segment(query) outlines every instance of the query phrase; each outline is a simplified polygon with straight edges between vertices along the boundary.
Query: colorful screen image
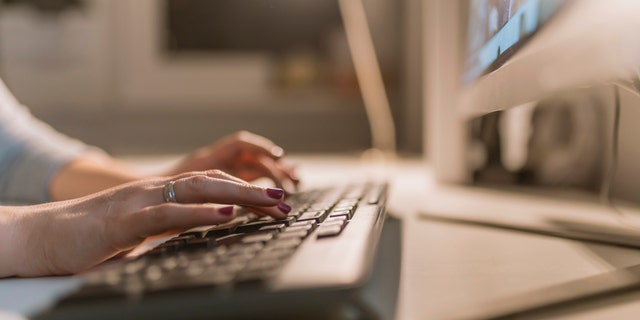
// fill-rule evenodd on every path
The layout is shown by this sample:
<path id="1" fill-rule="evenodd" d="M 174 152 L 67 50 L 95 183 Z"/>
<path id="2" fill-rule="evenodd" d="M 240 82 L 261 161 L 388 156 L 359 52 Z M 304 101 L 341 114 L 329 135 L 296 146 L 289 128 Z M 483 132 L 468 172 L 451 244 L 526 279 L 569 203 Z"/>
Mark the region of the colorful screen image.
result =
<path id="1" fill-rule="evenodd" d="M 532 35 L 564 4 L 569 1 L 549 0 L 469 0 L 467 27 L 467 41 L 465 65 L 464 82 L 469 83 L 485 73 L 496 69 L 527 39 Z"/>

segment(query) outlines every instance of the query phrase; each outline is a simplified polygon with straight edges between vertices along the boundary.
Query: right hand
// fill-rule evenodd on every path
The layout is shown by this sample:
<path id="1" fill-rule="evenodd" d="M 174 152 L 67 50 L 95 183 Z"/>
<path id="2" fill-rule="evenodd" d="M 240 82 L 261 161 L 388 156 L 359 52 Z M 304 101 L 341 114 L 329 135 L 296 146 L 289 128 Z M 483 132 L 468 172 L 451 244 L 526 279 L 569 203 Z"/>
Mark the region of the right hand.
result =
<path id="1" fill-rule="evenodd" d="M 218 224 L 230 221 L 235 215 L 234 204 L 246 207 L 259 214 L 268 215 L 278 219 L 286 217 L 291 208 L 283 202 L 284 190 L 256 186 L 217 170 L 203 172 L 187 173 L 168 178 L 157 178 L 137 181 L 74 200 L 22 207 L 0 207 L 0 234 L 10 235 L 1 239 L 4 243 L 1 252 L 3 256 L 0 263 L 0 277 L 13 276 L 41 276 L 73 274 L 90 268 L 122 252 L 133 249 L 149 237 L 174 232 L 180 232 L 197 226 Z M 162 189 L 170 181 L 175 181 L 176 203 L 165 203 Z"/>
<path id="2" fill-rule="evenodd" d="M 295 172 L 294 167 L 288 164 L 284 156 L 284 150 L 269 139 L 246 131 L 241 131 L 223 138 L 215 143 L 197 150 L 182 160 L 170 171 L 169 175 L 185 172 L 219 169 L 247 181 L 253 181 L 260 178 L 269 178 L 278 188 L 282 188 L 289 192 L 293 192 L 300 181 Z"/>

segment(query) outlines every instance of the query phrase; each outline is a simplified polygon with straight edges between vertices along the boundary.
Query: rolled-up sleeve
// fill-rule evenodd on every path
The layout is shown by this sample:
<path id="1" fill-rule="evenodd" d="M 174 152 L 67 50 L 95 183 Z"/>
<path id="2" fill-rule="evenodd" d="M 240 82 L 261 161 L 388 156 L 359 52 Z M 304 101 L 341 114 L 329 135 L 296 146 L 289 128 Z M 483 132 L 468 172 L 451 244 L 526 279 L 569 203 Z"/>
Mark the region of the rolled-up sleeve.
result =
<path id="1" fill-rule="evenodd" d="M 7 202 L 40 203 L 50 201 L 49 188 L 52 178 L 60 168 L 89 149 L 87 145 L 60 134 L 50 127 L 33 117 L 25 107 L 21 106 L 0 80 L 0 199 Z"/>

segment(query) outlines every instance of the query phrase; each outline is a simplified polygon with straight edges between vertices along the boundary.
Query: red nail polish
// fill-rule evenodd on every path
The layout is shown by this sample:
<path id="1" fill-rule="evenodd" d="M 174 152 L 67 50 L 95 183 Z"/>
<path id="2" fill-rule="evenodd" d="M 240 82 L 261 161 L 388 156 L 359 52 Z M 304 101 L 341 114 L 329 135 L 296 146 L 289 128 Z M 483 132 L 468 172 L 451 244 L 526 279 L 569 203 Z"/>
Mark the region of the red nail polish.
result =
<path id="1" fill-rule="evenodd" d="M 275 199 L 281 199 L 284 195 L 284 191 L 283 189 L 275 188 L 268 188 L 266 191 L 267 195 L 272 198 Z"/>
<path id="2" fill-rule="evenodd" d="M 226 207 L 222 207 L 218 209 L 218 213 L 219 212 L 224 215 L 229 216 L 233 214 L 234 212 L 234 207 L 232 206 L 228 206 Z"/>
<path id="3" fill-rule="evenodd" d="M 277 205 L 278 209 L 284 213 L 287 214 L 292 210 L 291 206 L 290 206 L 283 202 L 282 202 Z"/>

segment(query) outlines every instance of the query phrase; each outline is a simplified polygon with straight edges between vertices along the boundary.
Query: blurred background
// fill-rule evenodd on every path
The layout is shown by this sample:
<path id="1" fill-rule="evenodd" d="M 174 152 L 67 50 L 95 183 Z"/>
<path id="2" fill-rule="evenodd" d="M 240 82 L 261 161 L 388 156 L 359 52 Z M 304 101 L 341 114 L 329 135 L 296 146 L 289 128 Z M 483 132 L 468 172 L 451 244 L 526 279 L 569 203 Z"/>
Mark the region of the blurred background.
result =
<path id="1" fill-rule="evenodd" d="M 147 155 L 188 152 L 238 130 L 248 130 L 269 137 L 293 153 L 356 153 L 371 147 L 371 136 L 337 1 L 331 0 L 146 0 L 124 1 L 102 0 L 0 0 L 0 76 L 19 99 L 37 116 L 60 131 L 118 155 Z M 468 163 L 475 184 L 537 185 L 584 190 L 597 194 L 611 165 L 611 146 L 613 135 L 614 96 L 611 85 L 574 91 L 469 122 L 470 146 Z M 398 152 L 407 155 L 422 155 L 424 136 L 425 102 L 424 60 L 431 52 L 422 48 L 433 22 L 425 20 L 427 0 L 363 0 L 389 97 L 397 133 Z M 639 98 L 623 90 L 621 96 L 620 153 L 612 189 L 620 198 L 640 203 L 637 182 L 640 178 L 636 163 L 640 156 L 635 119 L 640 118 Z M 476 31 L 489 36 L 505 23 L 496 12 L 508 0 L 472 1 L 483 10 L 494 11 L 496 19 L 477 22 Z"/>
<path id="2" fill-rule="evenodd" d="M 35 115 L 65 133 L 118 155 L 170 153 L 187 152 L 237 130 L 245 129 L 271 138 L 291 152 L 347 152 L 364 150 L 372 146 L 369 129 L 337 2 L 329 0 L 147 0 L 125 1 L 95 0 L 0 0 L 0 76 L 21 102 L 29 107 Z M 365 6 L 398 131 L 397 142 L 401 153 L 420 154 L 422 146 L 421 0 L 364 0 Z"/>

